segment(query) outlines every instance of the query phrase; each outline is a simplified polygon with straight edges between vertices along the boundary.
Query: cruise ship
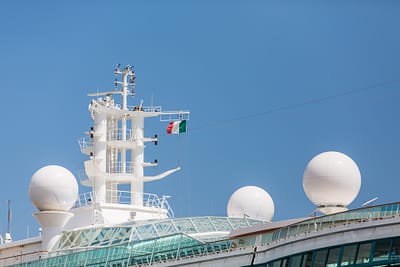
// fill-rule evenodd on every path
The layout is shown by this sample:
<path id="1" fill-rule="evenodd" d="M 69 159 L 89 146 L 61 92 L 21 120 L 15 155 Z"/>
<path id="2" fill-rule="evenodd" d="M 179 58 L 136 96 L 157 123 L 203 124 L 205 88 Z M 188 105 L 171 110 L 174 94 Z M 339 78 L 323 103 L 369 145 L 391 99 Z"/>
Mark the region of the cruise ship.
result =
<path id="1" fill-rule="evenodd" d="M 128 98 L 134 98 L 135 72 L 131 65 L 122 68 L 119 64 L 114 72 L 119 78 L 115 80 L 115 90 L 90 94 L 89 111 L 94 123 L 88 127 L 87 136 L 79 140 L 80 150 L 87 156 L 83 171 L 75 176 L 63 166 L 51 165 L 38 169 L 32 176 L 29 188 L 30 200 L 37 210 L 33 215 L 41 226 L 40 236 L 14 241 L 8 231 L 0 245 L 0 266 L 40 267 L 45 266 L 94 266 L 98 267 L 147 266 L 238 266 L 242 267 L 253 266 L 284 267 L 393 266 L 400 265 L 400 203 L 372 206 L 372 201 L 367 202 L 361 208 L 348 210 L 347 206 L 355 199 L 361 187 L 361 175 L 356 163 L 344 153 L 329 151 L 313 156 L 304 170 L 303 185 L 306 195 L 315 205 L 315 211 L 302 217 L 273 222 L 274 204 L 268 192 L 256 186 L 245 186 L 234 192 L 227 203 L 227 216 L 211 216 L 175 218 L 173 210 L 168 201 L 168 197 L 144 192 L 144 183 L 162 179 L 180 170 L 180 165 L 153 176 L 146 176 L 144 169 L 157 166 L 158 162 L 144 162 L 145 145 L 158 145 L 158 136 L 145 136 L 145 119 L 156 117 L 167 126 L 167 134 L 180 134 L 185 132 L 191 113 L 185 110 L 165 111 L 159 106 L 145 106 L 141 100 L 133 106 L 128 106 Z M 91 191 L 78 193 L 78 181 Z"/>

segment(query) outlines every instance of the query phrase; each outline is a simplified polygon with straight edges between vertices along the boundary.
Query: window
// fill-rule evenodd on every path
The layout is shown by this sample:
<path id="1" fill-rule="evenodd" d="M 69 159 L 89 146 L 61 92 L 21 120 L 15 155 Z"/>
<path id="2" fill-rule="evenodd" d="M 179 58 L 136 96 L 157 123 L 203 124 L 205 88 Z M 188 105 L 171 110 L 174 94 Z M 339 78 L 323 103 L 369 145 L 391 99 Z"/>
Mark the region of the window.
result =
<path id="1" fill-rule="evenodd" d="M 302 261 L 301 267 L 310 267 L 311 265 L 312 256 L 312 252 L 308 252 L 307 254 L 304 254 Z"/>
<path id="2" fill-rule="evenodd" d="M 289 262 L 289 258 L 284 258 L 283 260 L 282 258 L 282 263 L 281 267 L 288 267 Z"/>
<path id="3" fill-rule="evenodd" d="M 390 259 L 391 263 L 394 262 L 399 262 L 400 260 L 400 238 L 397 238 L 393 240 L 393 242 L 392 249 L 390 255 Z"/>
<path id="4" fill-rule="evenodd" d="M 370 242 L 368 243 L 363 243 L 359 245 L 358 253 L 357 255 L 356 264 L 362 264 L 369 263 L 371 251 L 372 243 Z"/>
<path id="5" fill-rule="evenodd" d="M 334 267 L 338 266 L 339 257 L 341 249 L 340 247 L 335 247 L 337 248 L 333 248 L 329 249 L 328 257 L 326 265 L 328 267 Z"/>
<path id="6" fill-rule="evenodd" d="M 290 258 L 290 262 L 289 266 L 292 267 L 301 267 L 302 259 L 302 254 L 297 254 L 299 255 L 295 255 Z"/>
<path id="7" fill-rule="evenodd" d="M 371 260 L 375 262 L 378 261 L 387 261 L 391 247 L 391 240 L 389 239 L 383 239 L 381 240 L 377 240 L 375 243 L 375 245 L 373 255 L 373 260 Z"/>
<path id="8" fill-rule="evenodd" d="M 273 262 L 272 263 L 271 265 L 270 263 L 270 267 L 280 267 L 281 265 L 281 260 L 277 260 Z"/>
<path id="9" fill-rule="evenodd" d="M 344 246 L 343 251 L 341 263 L 341 267 L 342 266 L 352 265 L 354 263 L 357 249 L 357 245 L 355 244 L 351 245 L 348 245 Z"/>
<path id="10" fill-rule="evenodd" d="M 364 241 L 360 243 L 356 243 L 338 246 L 327 248 L 323 248 L 298 254 L 294 254 L 289 257 L 282 258 L 274 261 L 268 262 L 267 267 L 350 267 L 355 265 L 372 266 L 396 266 L 400 267 L 400 237 L 396 237 L 394 238 L 388 238 L 369 241 L 370 242 Z"/>
<path id="11" fill-rule="evenodd" d="M 322 250 L 317 250 L 315 253 L 313 265 L 313 267 L 324 267 L 325 265 L 328 252 L 327 248 Z"/>

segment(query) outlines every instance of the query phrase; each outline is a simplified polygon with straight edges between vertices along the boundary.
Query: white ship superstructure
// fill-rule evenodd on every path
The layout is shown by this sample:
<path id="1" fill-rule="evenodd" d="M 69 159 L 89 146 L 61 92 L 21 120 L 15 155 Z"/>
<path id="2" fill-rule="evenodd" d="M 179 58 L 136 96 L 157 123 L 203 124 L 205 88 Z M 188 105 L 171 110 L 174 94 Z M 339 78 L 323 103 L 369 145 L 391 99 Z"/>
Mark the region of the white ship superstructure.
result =
<path id="1" fill-rule="evenodd" d="M 74 228 L 87 225 L 89 219 L 91 224 L 113 224 L 131 221 L 168 218 L 168 215 L 172 216 L 173 212 L 168 204 L 166 196 L 160 197 L 156 195 L 144 193 L 144 183 L 160 179 L 180 170 L 179 166 L 175 168 L 154 176 L 145 176 L 144 168 L 157 166 L 157 161 L 151 162 L 144 162 L 144 152 L 146 143 L 151 142 L 157 144 L 159 136 L 146 137 L 144 131 L 145 118 L 158 117 L 163 121 L 176 120 L 189 120 L 189 111 L 162 111 L 160 106 L 143 106 L 143 100 L 137 106 L 128 106 L 128 96 L 134 96 L 135 74 L 133 68 L 129 65 L 122 69 L 117 67 L 115 74 L 121 76 L 121 81 L 116 80 L 115 84 L 121 88 L 103 93 L 89 94 L 98 98 L 91 101 L 89 108 L 94 124 L 90 129 L 86 138 L 80 140 L 81 151 L 90 157 L 84 163 L 85 171 L 81 177 L 81 183 L 86 186 L 92 187 L 93 191 L 81 197 L 77 205 L 83 205 L 76 208 L 76 214 L 67 227 Z M 94 202 L 89 206 L 93 209 L 91 218 L 82 218 L 88 214 L 87 209 L 88 202 Z M 115 103 L 113 95 L 121 95 L 122 105 Z M 122 191 L 118 189 L 124 185 L 130 187 L 130 191 Z"/>
<path id="2" fill-rule="evenodd" d="M 247 186 L 240 188 L 233 193 L 227 204 L 227 216 L 212 216 L 175 218 L 166 196 L 144 193 L 144 183 L 164 178 L 180 170 L 180 165 L 153 176 L 147 176 L 145 168 L 157 166 L 157 161 L 145 162 L 144 152 L 147 144 L 158 144 L 158 135 L 148 137 L 144 131 L 146 118 L 159 117 L 160 121 L 170 123 L 167 133 L 178 133 L 184 131 L 189 117 L 189 111 L 163 111 L 160 106 L 144 106 L 141 100 L 134 106 L 128 106 L 128 98 L 134 97 L 135 73 L 132 66 L 126 66 L 121 70 L 119 64 L 114 73 L 121 79 L 115 81 L 116 89 L 106 92 L 89 94 L 94 98 L 88 106 L 93 122 L 85 138 L 79 140 L 81 151 L 88 157 L 84 164 L 84 171 L 79 173 L 80 183 L 92 190 L 79 195 L 76 178 L 70 171 L 60 166 L 51 165 L 43 167 L 33 174 L 29 189 L 31 201 L 38 211 L 33 214 L 42 228 L 41 236 L 12 242 L 11 235 L 7 232 L 7 242 L 0 243 L 0 266 L 40 267 L 45 266 L 194 266 L 198 267 L 233 266 L 285 267 L 400 266 L 400 202 L 351 210 L 346 207 L 357 197 L 361 184 L 361 176 L 357 164 L 345 154 L 332 151 L 318 154 L 308 163 L 303 176 L 303 186 L 308 197 L 316 206 L 313 216 L 272 222 L 275 210 L 274 202 L 269 194 L 259 187 Z"/>

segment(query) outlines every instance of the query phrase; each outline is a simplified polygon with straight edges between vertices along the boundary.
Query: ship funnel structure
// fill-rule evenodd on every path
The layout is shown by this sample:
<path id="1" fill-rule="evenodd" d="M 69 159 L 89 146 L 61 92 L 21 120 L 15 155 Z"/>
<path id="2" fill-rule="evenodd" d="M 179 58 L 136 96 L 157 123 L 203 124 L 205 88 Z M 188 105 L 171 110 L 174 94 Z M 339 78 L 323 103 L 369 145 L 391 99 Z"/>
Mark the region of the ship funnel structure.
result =
<path id="1" fill-rule="evenodd" d="M 145 142 L 158 144 L 158 134 L 151 137 L 145 137 L 145 119 L 153 117 L 159 117 L 161 121 L 169 122 L 189 119 L 189 111 L 162 111 L 161 106 L 143 106 L 143 99 L 136 105 L 128 107 L 128 97 L 134 97 L 134 91 L 136 75 L 133 67 L 129 65 L 123 68 L 118 65 L 114 72 L 118 77 L 115 81 L 115 90 L 98 93 L 88 94 L 92 97 L 96 97 L 89 103 L 89 109 L 93 122 L 87 137 L 80 140 L 81 151 L 90 157 L 84 164 L 85 169 L 80 178 L 83 185 L 93 188 L 90 196 L 85 197 L 85 201 L 96 206 L 96 214 L 100 216 L 93 223 L 119 223 L 131 220 L 166 218 L 173 212 L 164 200 L 152 194 L 144 194 L 144 183 L 163 178 L 179 170 L 179 166 L 154 176 L 145 176 L 144 168 L 158 166 L 158 161 L 145 162 L 144 158 Z M 119 213 L 116 217 L 116 211 L 121 212 L 121 208 L 129 211 L 127 216 Z M 121 188 L 130 187 L 130 191 L 121 191 Z M 116 100 L 121 96 L 122 100 L 120 105 Z"/>
<path id="2" fill-rule="evenodd" d="M 330 151 L 316 155 L 308 164 L 304 172 L 303 179 L 303 188 L 308 198 L 317 206 L 317 210 L 325 214 L 330 214 L 345 211 L 347 210 L 347 206 L 355 199 L 359 192 L 361 185 L 361 175 L 357 164 L 349 157 L 341 152 Z"/>

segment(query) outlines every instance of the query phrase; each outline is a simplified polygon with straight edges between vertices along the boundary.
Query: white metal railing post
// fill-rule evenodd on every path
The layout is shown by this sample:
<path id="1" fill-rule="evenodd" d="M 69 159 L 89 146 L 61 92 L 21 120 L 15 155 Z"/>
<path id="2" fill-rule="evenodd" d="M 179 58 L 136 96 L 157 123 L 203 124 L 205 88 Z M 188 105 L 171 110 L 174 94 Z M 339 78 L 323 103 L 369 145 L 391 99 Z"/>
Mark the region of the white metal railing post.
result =
<path id="1" fill-rule="evenodd" d="M 155 243 L 152 248 L 152 250 L 150 258 L 150 265 L 151 265 L 153 261 L 154 251 L 157 243 L 157 239 L 154 239 L 154 243 Z"/>
<path id="2" fill-rule="evenodd" d="M 84 265 L 85 267 L 87 264 L 88 259 L 89 255 L 89 252 L 88 251 L 90 250 L 86 249 L 86 255 Z"/>
<path id="3" fill-rule="evenodd" d="M 147 193 L 140 193 L 145 207 L 152 207 L 167 210 L 167 215 L 173 218 L 174 217 L 174 213 L 165 196 L 161 197 L 155 194 Z M 129 204 L 130 202 L 131 194 L 137 194 L 137 192 L 124 191 L 118 190 L 113 190 L 110 189 L 106 191 L 108 194 L 112 194 L 117 197 L 109 203 L 122 204 Z M 75 203 L 75 207 L 79 207 L 93 204 L 93 197 L 92 192 L 86 192 L 80 194 Z"/>
<path id="4" fill-rule="evenodd" d="M 107 254 L 105 264 L 104 266 L 107 266 L 110 252 L 110 249 L 113 247 L 108 247 L 107 250 Z"/>

